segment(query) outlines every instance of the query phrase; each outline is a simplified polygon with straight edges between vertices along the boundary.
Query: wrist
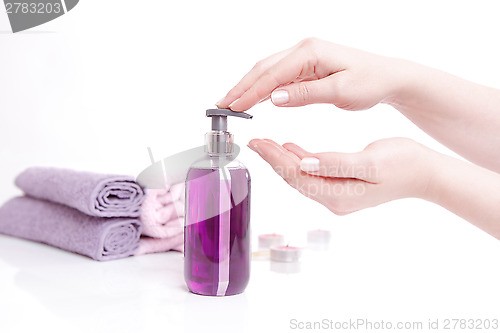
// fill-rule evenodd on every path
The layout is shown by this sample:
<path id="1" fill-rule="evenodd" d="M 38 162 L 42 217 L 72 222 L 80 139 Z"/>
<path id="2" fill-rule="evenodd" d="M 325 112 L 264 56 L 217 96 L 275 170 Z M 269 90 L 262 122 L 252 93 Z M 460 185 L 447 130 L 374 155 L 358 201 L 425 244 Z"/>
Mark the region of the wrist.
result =
<path id="1" fill-rule="evenodd" d="M 423 151 L 420 155 L 420 163 L 417 164 L 417 168 L 418 180 L 414 196 L 432 202 L 436 202 L 440 196 L 440 192 L 442 188 L 440 181 L 442 180 L 443 171 L 447 168 L 443 166 L 447 157 L 425 146 L 420 145 Z"/>
<path id="2" fill-rule="evenodd" d="M 410 102 L 415 99 L 418 89 L 417 84 L 421 79 L 422 73 L 425 72 L 426 67 L 404 59 L 390 58 L 387 70 L 390 73 L 388 86 L 390 87 L 385 98 L 381 102 L 392 106 L 397 109 L 402 108 L 412 103 Z"/>
<path id="3" fill-rule="evenodd" d="M 449 188 L 453 184 L 449 184 L 448 179 L 448 174 L 459 166 L 454 165 L 455 159 L 437 152 L 429 149 L 428 161 L 425 173 L 426 175 L 423 182 L 422 190 L 419 197 L 427 201 L 442 205 L 442 200 Z"/>

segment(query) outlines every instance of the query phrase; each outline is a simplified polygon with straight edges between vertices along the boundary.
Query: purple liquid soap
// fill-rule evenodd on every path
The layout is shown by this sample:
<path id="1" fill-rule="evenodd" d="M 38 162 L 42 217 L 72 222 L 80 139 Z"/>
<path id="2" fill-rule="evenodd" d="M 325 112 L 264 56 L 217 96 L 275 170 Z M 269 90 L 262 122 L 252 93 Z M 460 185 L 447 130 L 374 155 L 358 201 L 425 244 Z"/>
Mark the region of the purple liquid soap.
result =
<path id="1" fill-rule="evenodd" d="M 184 255 L 185 259 L 184 268 L 185 280 L 190 291 L 196 294 L 214 296 L 236 295 L 243 292 L 249 282 L 250 268 L 250 176 L 247 169 L 243 165 L 236 161 L 219 168 L 217 157 L 209 157 L 197 165 L 192 166 L 188 173 L 186 181 L 186 210 L 184 240 Z"/>

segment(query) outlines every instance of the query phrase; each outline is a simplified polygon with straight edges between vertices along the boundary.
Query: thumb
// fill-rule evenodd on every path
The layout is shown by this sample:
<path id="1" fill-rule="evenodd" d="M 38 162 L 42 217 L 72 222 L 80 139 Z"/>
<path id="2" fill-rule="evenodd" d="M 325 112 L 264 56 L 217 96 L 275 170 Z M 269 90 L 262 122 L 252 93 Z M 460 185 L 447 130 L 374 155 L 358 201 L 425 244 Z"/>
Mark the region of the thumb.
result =
<path id="1" fill-rule="evenodd" d="M 302 171 L 312 175 L 337 178 L 353 178 L 362 180 L 368 182 L 375 182 L 377 170 L 375 166 L 372 162 L 367 151 L 363 151 L 356 153 L 339 153 L 333 152 L 312 154 L 301 159 L 300 167 Z"/>
<path id="2" fill-rule="evenodd" d="M 271 94 L 271 99 L 274 105 L 278 106 L 287 107 L 303 106 L 305 105 L 317 103 L 332 103 L 332 89 L 331 89 L 333 77 L 327 77 L 319 80 L 298 82 L 289 84 L 275 89 Z"/>

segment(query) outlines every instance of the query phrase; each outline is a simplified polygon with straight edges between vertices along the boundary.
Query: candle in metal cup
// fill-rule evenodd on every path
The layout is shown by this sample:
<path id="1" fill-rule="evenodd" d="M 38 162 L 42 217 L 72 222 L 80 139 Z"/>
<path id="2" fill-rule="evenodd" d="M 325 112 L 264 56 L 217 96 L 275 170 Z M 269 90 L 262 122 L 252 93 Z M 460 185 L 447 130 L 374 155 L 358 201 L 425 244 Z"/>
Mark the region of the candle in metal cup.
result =
<path id="1" fill-rule="evenodd" d="M 272 233 L 274 234 L 263 234 L 259 235 L 259 249 L 268 249 L 272 247 L 272 246 L 283 245 L 285 241 L 285 239 L 283 235 Z"/>
<path id="2" fill-rule="evenodd" d="M 327 230 L 317 229 L 316 230 L 312 230 L 307 233 L 307 239 L 308 247 L 312 248 L 313 249 L 327 249 L 329 245 L 331 237 L 331 232 Z"/>
<path id="3" fill-rule="evenodd" d="M 270 257 L 272 261 L 287 262 L 296 262 L 299 260 L 302 253 L 302 249 L 297 247 L 290 246 L 286 245 L 288 246 L 275 246 L 271 247 L 270 252 Z"/>

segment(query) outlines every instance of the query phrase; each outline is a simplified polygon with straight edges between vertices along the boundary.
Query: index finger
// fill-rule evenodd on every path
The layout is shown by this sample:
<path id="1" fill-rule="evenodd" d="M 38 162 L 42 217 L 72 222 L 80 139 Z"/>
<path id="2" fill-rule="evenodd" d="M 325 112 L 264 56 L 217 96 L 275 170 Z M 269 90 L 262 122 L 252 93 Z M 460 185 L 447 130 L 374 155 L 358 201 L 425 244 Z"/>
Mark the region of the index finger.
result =
<path id="1" fill-rule="evenodd" d="M 249 109 L 263 99 L 270 95 L 273 90 L 280 86 L 288 84 L 300 77 L 302 73 L 309 71 L 316 66 L 317 59 L 309 56 L 308 50 L 300 48 L 294 50 L 280 60 L 275 64 L 259 74 L 252 77 L 251 81 L 245 82 L 244 90 L 239 91 L 239 93 L 243 92 L 240 97 L 227 106 L 234 111 L 244 111 Z"/>
<path id="2" fill-rule="evenodd" d="M 282 59 L 290 53 L 292 48 L 291 48 L 272 55 L 256 63 L 252 69 L 239 81 L 239 83 L 230 90 L 223 99 L 216 103 L 218 108 L 228 108 L 228 106 L 243 95 L 258 79 L 263 73 Z"/>

